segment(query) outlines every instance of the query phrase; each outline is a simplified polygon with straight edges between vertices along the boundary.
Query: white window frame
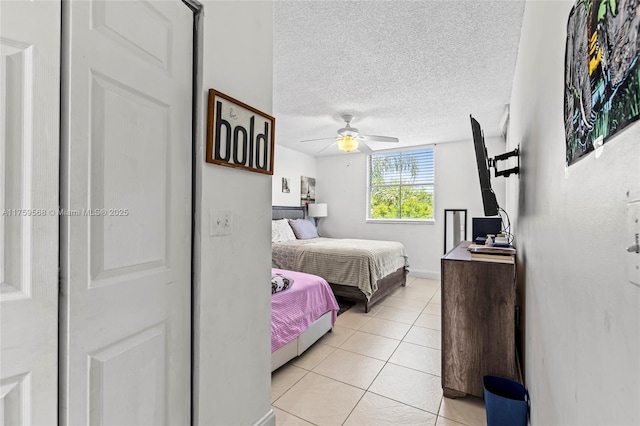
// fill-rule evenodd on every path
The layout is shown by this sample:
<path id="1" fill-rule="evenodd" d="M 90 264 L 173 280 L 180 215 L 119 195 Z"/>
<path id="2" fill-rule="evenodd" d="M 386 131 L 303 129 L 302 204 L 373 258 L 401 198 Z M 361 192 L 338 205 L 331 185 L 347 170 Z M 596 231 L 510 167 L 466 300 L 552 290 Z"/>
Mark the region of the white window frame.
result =
<path id="1" fill-rule="evenodd" d="M 367 155 L 366 162 L 366 198 L 365 215 L 366 223 L 389 224 L 408 224 L 431 225 L 435 224 L 436 210 L 435 190 L 436 184 L 436 149 L 435 145 L 428 145 L 424 146 L 418 146 L 399 149 L 380 151 Z M 399 153 L 420 150 L 427 150 L 429 149 L 433 150 L 433 159 L 434 163 L 433 170 L 434 177 L 431 186 L 433 197 L 433 217 L 426 219 L 417 219 L 413 218 L 405 219 L 401 218 L 385 219 L 370 218 L 372 185 L 371 184 L 371 156 L 374 155 Z M 429 186 L 429 184 L 416 184 L 414 185 L 404 185 L 407 186 Z"/>

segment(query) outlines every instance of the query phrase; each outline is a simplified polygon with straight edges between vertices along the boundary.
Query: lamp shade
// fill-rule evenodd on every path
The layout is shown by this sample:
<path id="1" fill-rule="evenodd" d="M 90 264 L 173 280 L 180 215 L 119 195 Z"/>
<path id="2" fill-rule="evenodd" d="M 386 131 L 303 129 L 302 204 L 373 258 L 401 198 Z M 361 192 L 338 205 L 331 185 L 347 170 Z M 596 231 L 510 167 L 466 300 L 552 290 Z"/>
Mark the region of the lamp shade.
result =
<path id="1" fill-rule="evenodd" d="M 308 215 L 311 217 L 327 217 L 327 204 L 323 203 L 318 203 L 314 204 L 309 204 L 308 207 Z"/>
<path id="2" fill-rule="evenodd" d="M 349 135 L 343 135 L 337 142 L 338 148 L 343 151 L 348 152 L 352 151 L 358 148 L 358 140 L 353 137 Z"/>

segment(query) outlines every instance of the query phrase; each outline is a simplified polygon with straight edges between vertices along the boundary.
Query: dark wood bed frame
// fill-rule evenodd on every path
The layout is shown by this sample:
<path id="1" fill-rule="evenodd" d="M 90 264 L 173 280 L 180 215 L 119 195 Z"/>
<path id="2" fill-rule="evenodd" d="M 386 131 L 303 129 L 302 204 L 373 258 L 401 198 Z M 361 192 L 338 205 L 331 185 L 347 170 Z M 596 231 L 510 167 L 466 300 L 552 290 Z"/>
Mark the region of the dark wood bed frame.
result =
<path id="1" fill-rule="evenodd" d="M 406 268 L 403 267 L 398 269 L 394 272 L 378 281 L 378 290 L 374 292 L 369 301 L 359 288 L 337 283 L 329 283 L 335 295 L 339 297 L 354 301 L 360 301 L 364 302 L 365 312 L 369 312 L 370 308 L 375 304 L 400 287 L 406 286 Z M 306 207 L 302 206 L 298 207 L 294 206 L 272 206 L 272 220 L 287 218 L 288 219 L 294 219 L 305 218 L 306 214 Z"/>

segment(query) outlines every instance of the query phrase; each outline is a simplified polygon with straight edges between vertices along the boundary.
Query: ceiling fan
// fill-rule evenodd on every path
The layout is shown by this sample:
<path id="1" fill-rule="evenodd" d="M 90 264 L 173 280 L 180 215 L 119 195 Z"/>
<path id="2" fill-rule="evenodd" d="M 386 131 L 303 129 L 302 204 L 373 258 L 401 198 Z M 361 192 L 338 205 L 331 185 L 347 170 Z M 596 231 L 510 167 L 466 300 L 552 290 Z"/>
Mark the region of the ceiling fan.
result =
<path id="1" fill-rule="evenodd" d="M 359 151 L 365 153 L 370 153 L 374 151 L 364 142 L 383 142 L 398 143 L 399 139 L 394 137 L 367 135 L 360 134 L 357 128 L 351 127 L 350 123 L 353 119 L 353 115 L 349 114 L 344 114 L 340 117 L 346 122 L 346 126 L 337 131 L 338 137 L 305 140 L 301 141 L 302 143 L 313 142 L 328 140 L 335 140 L 333 143 L 325 147 L 316 154 L 319 154 L 335 144 L 341 151 L 350 152 L 357 149 Z"/>

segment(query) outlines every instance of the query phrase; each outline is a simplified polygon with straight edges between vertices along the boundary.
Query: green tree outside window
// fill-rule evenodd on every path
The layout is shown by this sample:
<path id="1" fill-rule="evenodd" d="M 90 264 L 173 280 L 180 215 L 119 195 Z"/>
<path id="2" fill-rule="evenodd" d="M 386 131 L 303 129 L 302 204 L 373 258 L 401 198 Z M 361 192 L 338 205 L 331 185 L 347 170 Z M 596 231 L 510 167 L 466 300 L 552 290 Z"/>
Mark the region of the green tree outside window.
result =
<path id="1" fill-rule="evenodd" d="M 428 220 L 434 218 L 434 148 L 424 148 L 424 149 L 369 155 L 369 202 L 368 219 L 409 220 Z"/>

